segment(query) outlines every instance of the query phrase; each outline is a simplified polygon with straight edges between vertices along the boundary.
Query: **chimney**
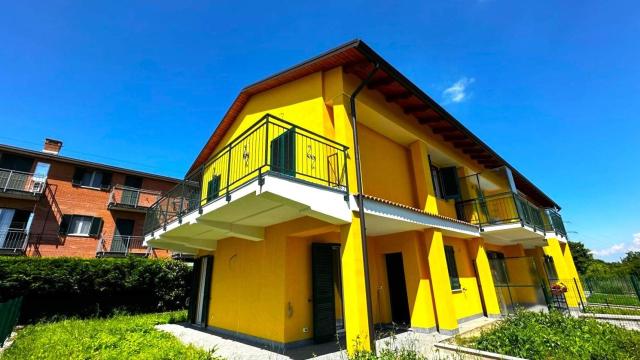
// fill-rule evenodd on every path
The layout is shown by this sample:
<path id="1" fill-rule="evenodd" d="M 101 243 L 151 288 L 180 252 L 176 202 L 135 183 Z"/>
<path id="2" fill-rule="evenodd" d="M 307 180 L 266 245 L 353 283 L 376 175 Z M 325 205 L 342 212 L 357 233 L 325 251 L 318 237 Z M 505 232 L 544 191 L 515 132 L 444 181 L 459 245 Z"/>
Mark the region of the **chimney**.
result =
<path id="1" fill-rule="evenodd" d="M 46 138 L 44 144 L 43 152 L 51 154 L 58 155 L 61 149 L 63 144 L 62 141 L 57 140 L 48 138 Z"/>

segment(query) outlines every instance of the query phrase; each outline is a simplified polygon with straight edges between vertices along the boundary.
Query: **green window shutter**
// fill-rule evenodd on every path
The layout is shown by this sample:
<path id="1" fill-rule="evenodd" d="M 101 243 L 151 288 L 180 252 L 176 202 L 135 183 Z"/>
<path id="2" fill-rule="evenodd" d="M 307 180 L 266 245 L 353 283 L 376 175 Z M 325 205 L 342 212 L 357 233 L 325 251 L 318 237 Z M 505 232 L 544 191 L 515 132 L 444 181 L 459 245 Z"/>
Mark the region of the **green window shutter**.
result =
<path id="1" fill-rule="evenodd" d="M 452 290 L 457 290 L 461 288 L 455 257 L 454 247 L 450 246 L 445 246 L 445 253 L 448 271 Z"/>
<path id="2" fill-rule="evenodd" d="M 72 180 L 72 184 L 76 186 L 78 186 L 82 185 L 82 181 L 84 174 L 86 171 L 87 170 L 81 167 L 76 167 L 75 170 Z"/>
<path id="3" fill-rule="evenodd" d="M 219 195 L 220 182 L 221 176 L 219 175 L 214 175 L 212 179 L 208 181 L 207 188 L 207 200 L 208 202 L 213 200 L 217 198 Z"/>
<path id="4" fill-rule="evenodd" d="M 460 199 L 460 195 L 459 180 L 456 167 L 447 167 L 445 168 L 440 168 L 439 171 L 442 182 L 441 184 L 443 196 L 444 199 Z"/>
<path id="5" fill-rule="evenodd" d="M 296 145 L 295 128 L 290 128 L 271 141 L 271 164 L 272 170 L 290 176 L 295 176 L 296 172 Z"/>
<path id="6" fill-rule="evenodd" d="M 94 217 L 93 219 L 92 217 L 91 228 L 90 226 L 89 236 L 96 237 L 99 235 L 102 229 L 103 224 L 103 220 L 102 219 L 98 217 Z"/>
<path id="7" fill-rule="evenodd" d="M 63 215 L 59 228 L 59 234 L 64 235 L 66 235 L 67 234 L 69 229 L 69 224 L 70 226 L 73 215 Z"/>

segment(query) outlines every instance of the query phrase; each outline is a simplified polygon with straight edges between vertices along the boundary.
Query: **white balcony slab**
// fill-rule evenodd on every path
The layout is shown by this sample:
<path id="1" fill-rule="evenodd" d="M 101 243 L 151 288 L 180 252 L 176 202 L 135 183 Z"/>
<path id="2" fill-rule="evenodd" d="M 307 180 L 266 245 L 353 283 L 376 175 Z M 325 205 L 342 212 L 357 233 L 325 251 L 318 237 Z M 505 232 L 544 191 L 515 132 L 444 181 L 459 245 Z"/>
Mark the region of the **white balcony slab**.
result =
<path id="1" fill-rule="evenodd" d="M 184 215 L 180 221 L 176 219 L 145 237 L 145 244 L 155 247 L 160 247 L 183 252 L 194 253 L 199 249 L 208 251 L 215 250 L 216 241 L 225 238 L 237 238 L 255 241 L 263 241 L 265 227 L 303 217 L 309 217 L 321 220 L 331 224 L 345 224 L 351 222 L 351 210 L 343 192 L 322 186 L 271 173 L 264 176 L 262 185 L 257 178 L 249 181 L 231 192 L 229 201 L 223 196 L 205 205 L 201 214 L 196 210 Z"/>

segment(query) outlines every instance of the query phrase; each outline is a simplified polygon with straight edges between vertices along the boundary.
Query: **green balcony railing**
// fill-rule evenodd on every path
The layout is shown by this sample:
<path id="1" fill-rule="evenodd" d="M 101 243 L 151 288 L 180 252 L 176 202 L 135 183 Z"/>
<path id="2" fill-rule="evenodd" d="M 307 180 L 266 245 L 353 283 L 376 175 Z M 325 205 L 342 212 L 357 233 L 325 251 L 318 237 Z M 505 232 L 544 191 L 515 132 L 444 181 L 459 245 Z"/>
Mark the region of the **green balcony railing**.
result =
<path id="1" fill-rule="evenodd" d="M 187 176 L 182 182 L 159 198 L 155 203 L 148 208 L 143 233 L 148 234 L 194 211 L 202 211 L 203 206 L 220 198 L 225 198 L 230 202 L 232 191 L 257 178 L 260 182 L 266 174 L 272 174 L 291 179 L 338 190 L 347 194 L 348 180 L 346 168 L 347 156 L 347 147 L 323 136 L 300 127 L 270 114 L 266 114 L 246 130 L 234 138 L 231 142 L 210 158 L 208 162 Z"/>
<path id="2" fill-rule="evenodd" d="M 520 195 L 512 192 L 497 194 L 469 200 L 460 201 L 456 204 L 456 208 L 459 219 L 482 227 L 486 226 L 519 223 L 532 227 L 536 231 L 544 231 L 545 227 L 541 210 L 535 205 Z"/>

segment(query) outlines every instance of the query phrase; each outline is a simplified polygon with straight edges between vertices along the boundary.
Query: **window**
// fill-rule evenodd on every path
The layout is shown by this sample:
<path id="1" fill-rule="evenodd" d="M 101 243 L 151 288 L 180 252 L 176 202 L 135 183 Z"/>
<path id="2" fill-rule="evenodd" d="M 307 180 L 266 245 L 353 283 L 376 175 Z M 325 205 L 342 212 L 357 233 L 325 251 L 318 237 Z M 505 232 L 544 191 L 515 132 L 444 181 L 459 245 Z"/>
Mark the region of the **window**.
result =
<path id="1" fill-rule="evenodd" d="M 455 258 L 455 254 L 453 246 L 445 246 L 445 253 L 448 271 L 450 279 L 451 289 L 454 290 L 460 290 L 461 286 L 458 273 L 457 266 Z"/>
<path id="2" fill-rule="evenodd" d="M 286 131 L 271 141 L 271 170 L 290 176 L 295 176 L 296 172 L 296 156 L 295 152 L 296 148 L 296 143 L 295 128 L 291 128 Z"/>
<path id="3" fill-rule="evenodd" d="M 551 256 L 545 255 L 544 260 L 545 269 L 549 280 L 551 281 L 558 280 L 558 277 L 554 262 L 554 260 Z"/>
<path id="4" fill-rule="evenodd" d="M 103 222 L 101 218 L 81 215 L 64 215 L 60 226 L 59 233 L 63 235 L 82 236 L 86 236 L 97 237 L 102 229 Z"/>
<path id="5" fill-rule="evenodd" d="M 435 197 L 443 199 L 460 199 L 460 191 L 458 175 L 458 171 L 455 166 L 439 168 L 431 163 L 429 158 L 431 176 L 434 189 Z"/>
<path id="6" fill-rule="evenodd" d="M 31 172 L 33 164 L 33 159 L 13 154 L 4 153 L 0 155 L 0 168 L 3 169 L 19 171 L 24 172 Z"/>
<path id="7" fill-rule="evenodd" d="M 94 188 L 107 189 L 111 186 L 111 173 L 98 170 L 88 169 L 77 167 L 73 177 L 72 183 L 77 186 L 81 186 Z"/>

